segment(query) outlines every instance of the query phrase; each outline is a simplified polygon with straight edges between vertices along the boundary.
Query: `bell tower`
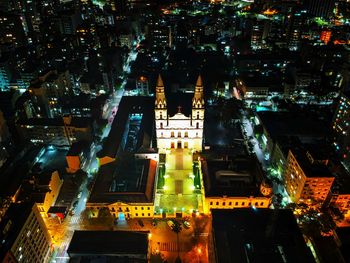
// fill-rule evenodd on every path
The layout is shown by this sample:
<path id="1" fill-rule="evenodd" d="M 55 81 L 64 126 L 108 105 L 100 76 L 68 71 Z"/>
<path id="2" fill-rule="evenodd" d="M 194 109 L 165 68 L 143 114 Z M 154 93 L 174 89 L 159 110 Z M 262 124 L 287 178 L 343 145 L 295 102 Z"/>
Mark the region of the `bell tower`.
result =
<path id="1" fill-rule="evenodd" d="M 196 84 L 195 89 L 194 96 L 192 100 L 192 125 L 196 126 L 198 130 L 198 128 L 199 128 L 203 129 L 204 115 L 204 102 L 203 85 L 201 76 L 199 74 Z"/>
<path id="2" fill-rule="evenodd" d="M 155 108 L 155 114 L 156 126 L 157 130 L 159 129 L 163 129 L 167 124 L 167 105 L 165 96 L 164 87 L 163 81 L 160 75 L 158 77 L 156 88 Z"/>

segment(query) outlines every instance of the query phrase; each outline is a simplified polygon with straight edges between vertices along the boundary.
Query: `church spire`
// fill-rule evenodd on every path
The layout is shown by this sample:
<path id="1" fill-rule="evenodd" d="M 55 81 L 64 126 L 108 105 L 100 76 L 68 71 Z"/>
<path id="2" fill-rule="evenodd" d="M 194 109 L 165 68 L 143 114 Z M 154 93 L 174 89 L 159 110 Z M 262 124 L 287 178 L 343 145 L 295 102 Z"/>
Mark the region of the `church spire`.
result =
<path id="1" fill-rule="evenodd" d="M 163 81 L 160 74 L 159 73 L 157 83 L 157 87 L 164 87 Z"/>
<path id="2" fill-rule="evenodd" d="M 162 108 L 166 107 L 166 100 L 165 96 L 164 87 L 163 81 L 160 74 L 158 76 L 156 87 L 156 101 L 155 99 L 156 108 Z"/>
<path id="3" fill-rule="evenodd" d="M 198 86 L 202 87 L 203 86 L 202 81 L 201 75 L 199 75 L 196 83 L 196 88 L 197 86 L 200 87 Z"/>
<path id="4" fill-rule="evenodd" d="M 203 85 L 201 75 L 199 75 L 197 79 L 195 89 L 194 96 L 192 102 L 193 107 L 200 108 L 202 108 L 204 106 L 204 102 Z"/>

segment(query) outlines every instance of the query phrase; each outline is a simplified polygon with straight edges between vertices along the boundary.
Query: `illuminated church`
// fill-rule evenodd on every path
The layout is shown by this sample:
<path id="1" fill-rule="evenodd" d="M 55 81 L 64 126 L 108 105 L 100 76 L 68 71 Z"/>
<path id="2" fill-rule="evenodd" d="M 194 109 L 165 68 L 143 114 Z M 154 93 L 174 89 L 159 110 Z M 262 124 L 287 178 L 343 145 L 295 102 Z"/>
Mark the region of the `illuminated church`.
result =
<path id="1" fill-rule="evenodd" d="M 178 107 L 178 112 L 172 116 L 168 113 L 167 100 L 165 96 L 164 85 L 161 76 L 159 75 L 156 88 L 155 109 L 156 132 L 158 151 L 163 152 L 168 149 L 176 149 L 187 148 L 191 150 L 198 151 L 202 150 L 204 116 L 204 101 L 203 86 L 201 76 L 198 77 L 195 88 L 194 95 L 192 99 L 192 109 L 188 117 L 182 112 L 181 107 Z"/>

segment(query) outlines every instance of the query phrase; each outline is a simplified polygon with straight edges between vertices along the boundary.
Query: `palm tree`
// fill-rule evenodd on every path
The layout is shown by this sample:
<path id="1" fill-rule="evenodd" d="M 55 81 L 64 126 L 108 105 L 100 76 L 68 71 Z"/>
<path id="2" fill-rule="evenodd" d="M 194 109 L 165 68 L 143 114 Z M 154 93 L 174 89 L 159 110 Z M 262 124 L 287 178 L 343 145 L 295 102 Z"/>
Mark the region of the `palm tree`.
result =
<path id="1" fill-rule="evenodd" d="M 182 228 L 180 223 L 176 221 L 174 221 L 175 225 L 173 226 L 172 231 L 176 233 L 177 237 L 177 251 L 178 255 L 175 261 L 175 263 L 181 263 L 181 260 L 179 254 L 179 233 L 181 232 Z"/>

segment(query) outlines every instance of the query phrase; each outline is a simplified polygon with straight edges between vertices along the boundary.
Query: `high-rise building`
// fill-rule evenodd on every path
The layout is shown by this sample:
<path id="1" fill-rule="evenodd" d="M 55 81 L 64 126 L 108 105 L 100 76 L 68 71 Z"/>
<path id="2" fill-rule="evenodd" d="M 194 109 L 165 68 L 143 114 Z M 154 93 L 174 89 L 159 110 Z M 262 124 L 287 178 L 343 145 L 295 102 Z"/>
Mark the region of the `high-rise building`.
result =
<path id="1" fill-rule="evenodd" d="M 27 42 L 25 31 L 27 31 L 27 26 L 23 17 L 19 15 L 5 13 L 1 12 L 0 15 L 0 44 L 10 44 L 16 47 L 22 46 L 26 44 Z"/>
<path id="2" fill-rule="evenodd" d="M 4 57 L 0 57 L 0 90 L 4 91 L 5 90 L 9 90 L 10 83 L 12 76 L 12 74 L 10 66 L 10 61 L 8 58 Z"/>
<path id="3" fill-rule="evenodd" d="M 293 11 L 289 16 L 288 14 L 287 25 L 287 40 L 288 48 L 292 51 L 294 51 L 299 50 L 300 46 L 301 35 L 303 26 L 304 26 L 304 18 L 305 12 L 302 10 L 293 10 Z"/>
<path id="4" fill-rule="evenodd" d="M 333 130 L 335 134 L 335 139 L 334 143 L 336 150 L 336 152 L 340 155 L 344 165 L 348 168 L 350 168 L 350 98 L 349 94 L 342 93 L 340 96 L 340 100 L 333 119 Z"/>
<path id="5" fill-rule="evenodd" d="M 312 153 L 305 149 L 295 148 L 290 150 L 289 149 L 285 171 L 283 175 L 285 188 L 290 197 L 293 202 L 302 202 L 306 203 L 310 202 L 323 203 L 328 196 L 330 190 L 334 180 L 334 177 L 325 164 L 328 160 L 320 160 Z"/>
<path id="6" fill-rule="evenodd" d="M 4 258 L 3 262 L 9 263 L 12 262 L 26 262 L 33 263 L 42 262 L 44 263 L 49 262 L 49 258 L 51 251 L 51 245 L 52 245 L 50 236 L 36 204 L 26 203 L 18 203 L 16 204 L 12 204 L 7 211 L 0 224 L 0 232 L 2 235 L 2 241 L 0 245 L 0 258 Z"/>
<path id="7" fill-rule="evenodd" d="M 199 76 L 196 83 L 194 95 L 192 101 L 192 111 L 190 116 L 184 115 L 181 111 L 181 107 L 178 108 L 178 112 L 173 116 L 169 116 L 167 108 L 167 101 L 165 96 L 164 85 L 161 77 L 159 75 L 156 88 L 155 115 L 157 134 L 157 146 L 161 153 L 167 149 L 182 148 L 192 149 L 196 151 L 201 151 L 202 149 L 204 114 L 204 101 L 203 86 L 201 76 Z"/>
<path id="8" fill-rule="evenodd" d="M 306 2 L 305 0 L 306 7 L 308 11 L 308 13 L 314 16 L 319 17 L 329 18 L 332 14 L 332 12 L 335 7 L 335 0 L 307 0 Z"/>

